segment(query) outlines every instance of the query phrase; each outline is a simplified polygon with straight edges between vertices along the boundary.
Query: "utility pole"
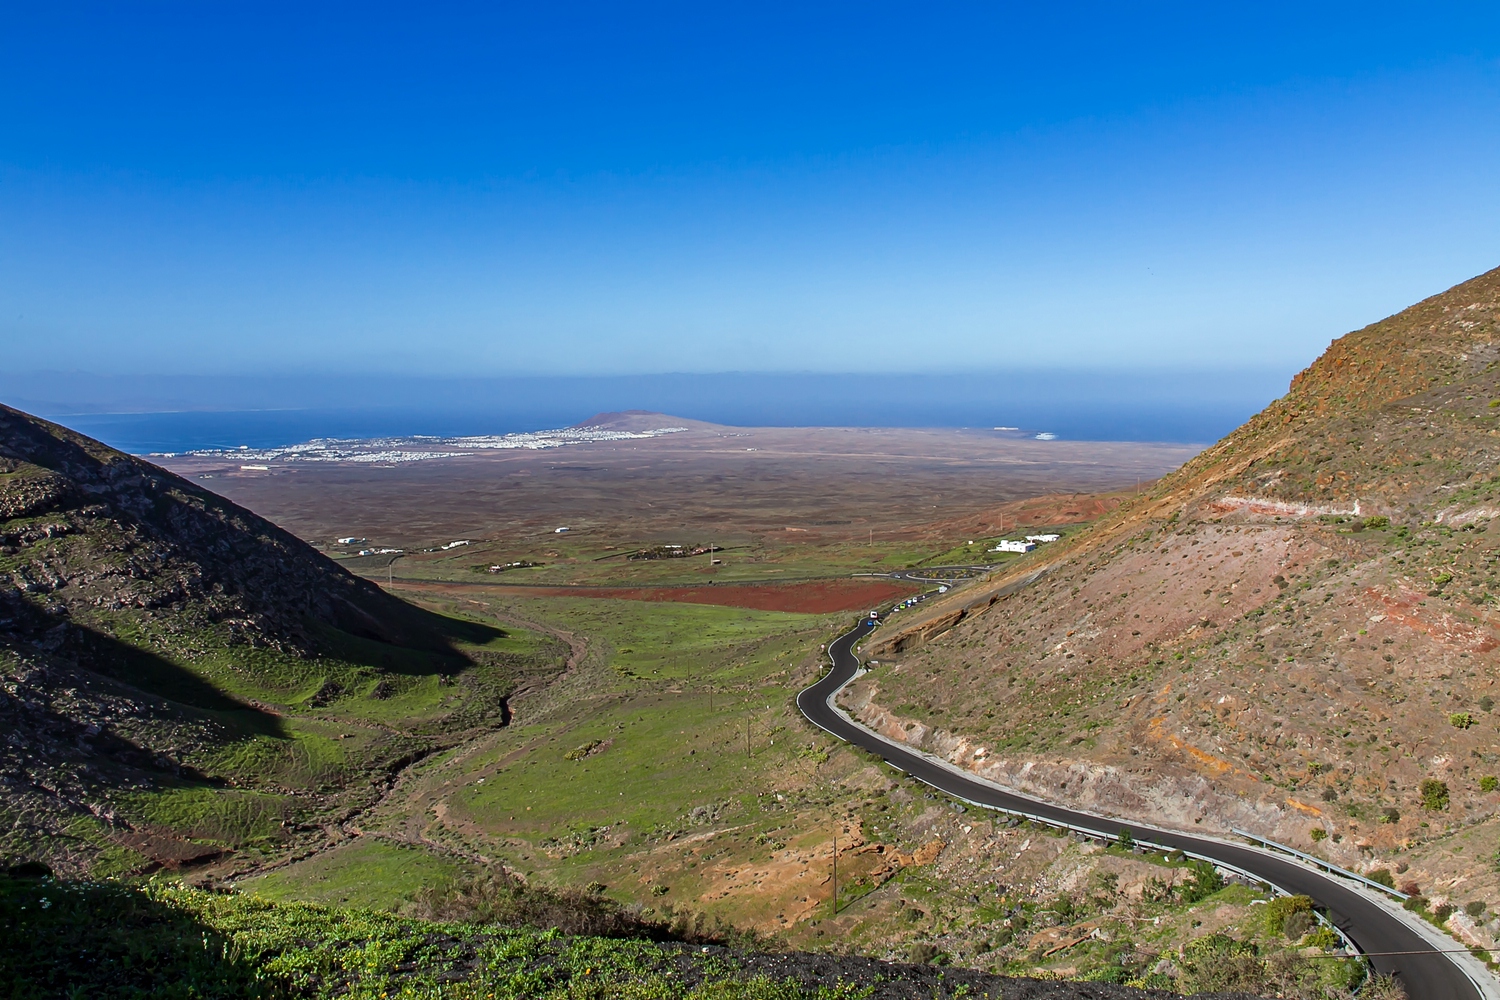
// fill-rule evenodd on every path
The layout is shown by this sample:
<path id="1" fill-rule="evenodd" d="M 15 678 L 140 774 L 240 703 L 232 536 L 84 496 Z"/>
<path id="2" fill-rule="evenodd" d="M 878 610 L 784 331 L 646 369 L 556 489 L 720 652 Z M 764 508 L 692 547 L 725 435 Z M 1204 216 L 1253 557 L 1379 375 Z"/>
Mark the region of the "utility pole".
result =
<path id="1" fill-rule="evenodd" d="M 837 830 L 836 828 L 833 837 L 832 874 L 832 905 L 833 915 L 836 916 L 838 911 L 837 888 Z"/>

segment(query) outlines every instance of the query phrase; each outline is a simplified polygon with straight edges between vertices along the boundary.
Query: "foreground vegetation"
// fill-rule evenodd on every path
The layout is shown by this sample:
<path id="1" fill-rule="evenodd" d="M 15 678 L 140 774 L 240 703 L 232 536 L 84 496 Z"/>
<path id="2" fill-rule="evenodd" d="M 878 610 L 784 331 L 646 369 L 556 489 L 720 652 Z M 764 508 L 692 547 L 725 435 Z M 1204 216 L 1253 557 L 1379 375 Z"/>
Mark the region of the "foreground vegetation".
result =
<path id="1" fill-rule="evenodd" d="M 770 956 L 724 947 L 721 937 L 683 922 L 654 922 L 585 893 L 548 893 L 502 877 L 428 892 L 420 904 L 434 920 L 369 910 L 271 902 L 236 893 L 210 892 L 164 881 L 68 883 L 46 878 L 0 877 L 0 936 L 29 946 L 0 948 L 0 977 L 14 1000 L 48 997 L 258 998 L 309 997 L 536 1000 L 617 997 L 645 1000 L 800 1000 L 919 995 L 938 997 L 1000 996 L 1002 981 L 956 970 L 947 973 L 851 960 L 850 975 L 834 973 L 810 956 Z M 1363 971 L 1352 962 L 1336 977 L 1292 951 L 1263 952 L 1253 943 L 1216 933 L 1187 945 L 1176 957 L 1179 977 L 1139 984 L 1202 990 L 1242 990 L 1289 997 L 1342 997 Z M 1399 995 L 1388 981 L 1374 979 L 1361 994 L 1379 999 Z M 1268 915 L 1290 922 L 1306 912 L 1294 901 Z M 1036 987 L 1038 996 L 1071 996 L 1063 983 L 1054 988 Z"/>
<path id="2" fill-rule="evenodd" d="M 7 941 L 27 940 L 31 947 L 0 949 L 0 976 L 14 998 L 65 996 L 187 998 L 291 997 L 414 998 L 734 997 L 746 1000 L 857 996 L 859 992 L 841 983 L 815 989 L 742 974 L 720 948 L 690 949 L 643 939 L 645 933 L 667 931 L 597 905 L 501 888 L 489 917 L 597 917 L 602 930 L 637 935 L 632 941 L 493 923 L 425 921 L 374 911 L 272 903 L 237 894 L 212 893 L 168 883 L 78 883 L 0 878 L 0 926 Z"/>

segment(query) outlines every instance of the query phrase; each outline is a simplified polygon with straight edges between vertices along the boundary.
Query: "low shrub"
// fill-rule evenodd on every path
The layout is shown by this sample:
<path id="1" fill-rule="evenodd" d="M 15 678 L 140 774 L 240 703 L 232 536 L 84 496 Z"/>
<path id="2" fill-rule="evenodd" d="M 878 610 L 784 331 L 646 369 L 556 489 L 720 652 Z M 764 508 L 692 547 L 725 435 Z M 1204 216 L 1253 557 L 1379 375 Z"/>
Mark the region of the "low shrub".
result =
<path id="1" fill-rule="evenodd" d="M 1178 888 L 1177 895 L 1181 902 L 1190 905 L 1208 898 L 1223 889 L 1225 884 L 1214 865 L 1200 860 L 1195 860 L 1190 864 L 1191 880 Z"/>
<path id="2" fill-rule="evenodd" d="M 1313 900 L 1308 896 L 1304 895 L 1281 896 L 1269 902 L 1264 911 L 1263 920 L 1266 933 L 1273 935 L 1285 934 L 1289 920 L 1296 914 L 1307 914 L 1310 919 L 1313 908 Z M 1306 927 L 1298 935 L 1305 933 Z"/>
<path id="3" fill-rule="evenodd" d="M 1337 947 L 1340 942 L 1337 934 L 1330 928 L 1326 926 L 1319 926 L 1306 936 L 1304 944 L 1308 946 L 1329 949 Z"/>
<path id="4" fill-rule="evenodd" d="M 1316 918 L 1310 910 L 1301 910 L 1287 915 L 1282 927 L 1282 932 L 1288 940 L 1299 941 L 1317 925 Z"/>
<path id="5" fill-rule="evenodd" d="M 1259 957 L 1257 948 L 1252 942 L 1241 941 L 1223 933 L 1216 933 L 1195 940 L 1183 947 L 1180 979 L 1173 988 L 1185 993 L 1247 993 L 1253 995 L 1263 995 L 1266 991 L 1267 980 L 1266 967 Z"/>
<path id="6" fill-rule="evenodd" d="M 1426 779 L 1421 782 L 1420 789 L 1421 802 L 1424 808 L 1433 811 L 1442 811 L 1447 809 L 1450 799 L 1450 792 L 1446 782 L 1436 779 Z"/>

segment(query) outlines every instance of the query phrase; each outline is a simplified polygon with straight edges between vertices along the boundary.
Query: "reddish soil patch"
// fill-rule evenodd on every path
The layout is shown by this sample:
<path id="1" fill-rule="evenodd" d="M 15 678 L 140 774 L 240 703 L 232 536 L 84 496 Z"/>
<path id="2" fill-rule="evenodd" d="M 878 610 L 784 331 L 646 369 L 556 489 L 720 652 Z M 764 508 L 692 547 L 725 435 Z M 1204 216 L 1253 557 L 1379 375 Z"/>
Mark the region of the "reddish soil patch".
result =
<path id="1" fill-rule="evenodd" d="M 486 591 L 532 596 L 613 599 L 707 604 L 760 610 L 811 613 L 828 613 L 866 609 L 920 591 L 918 586 L 897 581 L 837 578 L 784 584 L 722 584 L 685 587 L 527 587 L 462 583 L 399 581 L 400 588 L 444 591 L 482 589 Z"/>

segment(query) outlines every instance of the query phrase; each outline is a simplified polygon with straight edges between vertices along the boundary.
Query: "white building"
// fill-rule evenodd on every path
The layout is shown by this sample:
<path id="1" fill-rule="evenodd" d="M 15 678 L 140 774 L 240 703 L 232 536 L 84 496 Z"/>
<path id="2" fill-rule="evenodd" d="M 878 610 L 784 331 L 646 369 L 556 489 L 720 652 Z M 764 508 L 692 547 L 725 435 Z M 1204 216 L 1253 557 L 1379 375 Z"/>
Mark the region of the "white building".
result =
<path id="1" fill-rule="evenodd" d="M 1036 548 L 1036 543 L 1031 541 L 1011 540 L 1001 539 L 997 545 L 988 551 L 995 552 L 1028 553 Z"/>
<path id="2" fill-rule="evenodd" d="M 1027 541 L 1039 543 L 1047 543 L 1054 542 L 1060 539 L 1060 534 L 1052 533 L 1032 535 L 1025 536 Z"/>

